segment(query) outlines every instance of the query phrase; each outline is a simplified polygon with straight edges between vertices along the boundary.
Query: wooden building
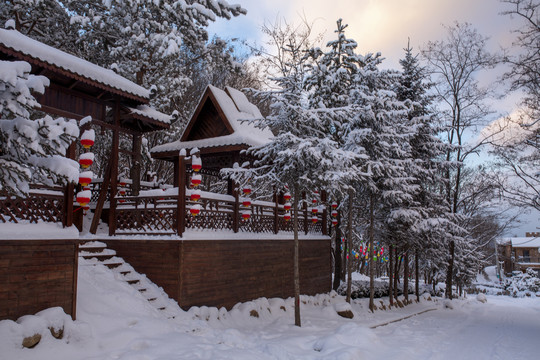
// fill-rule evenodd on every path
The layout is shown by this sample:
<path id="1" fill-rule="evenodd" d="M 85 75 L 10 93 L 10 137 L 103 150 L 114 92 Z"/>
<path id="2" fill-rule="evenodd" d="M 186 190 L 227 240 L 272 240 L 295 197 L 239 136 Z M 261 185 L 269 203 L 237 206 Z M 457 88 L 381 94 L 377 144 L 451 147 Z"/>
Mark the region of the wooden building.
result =
<path id="1" fill-rule="evenodd" d="M 510 273 L 513 271 L 520 271 L 524 272 L 527 268 L 531 268 L 537 271 L 540 277 L 540 233 L 526 233 L 526 237 L 505 238 L 499 239 L 499 261 L 503 262 L 504 273 Z"/>

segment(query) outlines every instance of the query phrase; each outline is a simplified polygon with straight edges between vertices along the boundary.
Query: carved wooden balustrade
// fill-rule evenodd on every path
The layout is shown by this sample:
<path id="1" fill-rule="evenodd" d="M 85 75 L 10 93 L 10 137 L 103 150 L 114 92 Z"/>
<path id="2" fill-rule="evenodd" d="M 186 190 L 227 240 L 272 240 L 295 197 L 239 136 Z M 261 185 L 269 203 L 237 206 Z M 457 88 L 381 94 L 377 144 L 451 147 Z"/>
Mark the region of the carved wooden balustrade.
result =
<path id="1" fill-rule="evenodd" d="M 63 188 L 59 187 L 36 186 L 32 186 L 28 197 L 24 198 L 12 196 L 4 194 L 0 194 L 0 222 L 12 222 L 17 223 L 21 220 L 26 220 L 32 223 L 37 223 L 38 221 L 53 222 L 63 222 L 65 214 L 65 209 Z"/>
<path id="2" fill-rule="evenodd" d="M 255 201 L 247 208 L 243 207 L 235 196 L 201 192 L 201 197 L 198 202 L 191 201 L 189 195 L 186 195 L 184 201 L 178 201 L 178 195 L 173 195 L 178 189 L 169 189 L 164 192 L 160 190 L 146 191 L 143 196 L 126 196 L 118 199 L 116 215 L 116 234 L 177 234 L 182 235 L 183 231 L 190 230 L 229 230 L 233 232 L 264 233 L 293 232 L 292 219 L 287 222 L 284 218 L 285 211 L 281 205 L 274 202 L 262 201 Z M 306 208 L 299 210 L 299 232 L 304 233 L 325 233 L 326 213 L 320 215 L 320 220 L 313 224 Z M 200 212 L 196 215 L 191 215 L 190 208 L 196 204 L 200 204 Z M 183 214 L 183 230 L 178 225 L 178 210 Z M 249 219 L 243 219 L 241 214 L 246 210 L 250 215 Z"/>

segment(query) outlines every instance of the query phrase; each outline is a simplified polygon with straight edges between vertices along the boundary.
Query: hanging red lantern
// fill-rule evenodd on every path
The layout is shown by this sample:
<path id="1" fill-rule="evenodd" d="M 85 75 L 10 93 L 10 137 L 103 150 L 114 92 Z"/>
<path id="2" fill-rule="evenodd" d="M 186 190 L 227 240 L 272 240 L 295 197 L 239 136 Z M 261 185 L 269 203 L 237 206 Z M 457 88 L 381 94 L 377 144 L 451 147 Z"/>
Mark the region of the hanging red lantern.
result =
<path id="1" fill-rule="evenodd" d="M 119 181 L 119 185 L 123 187 L 125 187 L 127 184 L 127 180 L 124 178 L 120 178 Z"/>
<path id="2" fill-rule="evenodd" d="M 284 217 L 285 221 L 289 221 L 291 218 L 291 214 L 288 212 L 284 214 Z"/>
<path id="3" fill-rule="evenodd" d="M 250 219 L 251 215 L 248 211 L 243 211 L 241 215 L 244 222 L 245 221 L 246 221 Z"/>
<path id="4" fill-rule="evenodd" d="M 313 198 L 312 203 L 314 205 L 318 204 L 317 203 L 317 199 Z"/>
<path id="5" fill-rule="evenodd" d="M 83 207 L 89 203 L 91 199 L 91 191 L 86 190 L 78 193 L 77 194 L 76 199 L 80 206 Z"/>
<path id="6" fill-rule="evenodd" d="M 242 202 L 242 205 L 245 207 L 249 207 L 251 206 L 251 202 L 249 198 L 244 198 Z"/>
<path id="7" fill-rule="evenodd" d="M 292 197 L 290 193 L 288 192 L 286 192 L 283 197 L 284 197 L 284 200 L 288 202 L 291 198 Z"/>
<path id="8" fill-rule="evenodd" d="M 81 184 L 81 186 L 86 187 L 92 182 L 93 175 L 92 171 L 85 171 L 79 174 L 79 184 Z"/>
<path id="9" fill-rule="evenodd" d="M 337 210 L 332 210 L 331 212 L 331 216 L 333 217 L 337 217 L 338 215 L 338 214 Z"/>
<path id="10" fill-rule="evenodd" d="M 292 207 L 290 202 L 288 202 L 284 204 L 284 210 L 289 211 L 291 208 Z"/>
<path id="11" fill-rule="evenodd" d="M 243 194 L 247 195 L 251 194 L 252 190 L 250 186 L 248 185 L 244 186 L 244 187 L 242 191 L 243 191 Z"/>
<path id="12" fill-rule="evenodd" d="M 201 209 L 201 206 L 198 204 L 196 204 L 192 206 L 191 205 L 190 212 L 192 216 L 196 216 L 200 213 Z"/>
<path id="13" fill-rule="evenodd" d="M 333 209 L 337 209 L 338 206 L 337 202 L 333 202 L 331 205 L 332 210 Z"/>
<path id="14" fill-rule="evenodd" d="M 119 198 L 121 199 L 118 199 L 119 204 L 120 203 L 124 203 L 126 200 L 123 198 Z"/>
<path id="15" fill-rule="evenodd" d="M 92 164 L 94 160 L 94 154 L 90 152 L 88 152 L 80 155 L 79 159 L 79 163 L 81 166 L 81 167 L 85 169 L 92 165 Z"/>
<path id="16" fill-rule="evenodd" d="M 312 210 L 312 214 L 317 214 L 318 212 L 318 208 L 317 207 L 313 207 Z"/>
<path id="17" fill-rule="evenodd" d="M 196 187 L 200 185 L 202 181 L 201 175 L 199 174 L 194 174 L 191 179 L 191 183 L 192 187 Z"/>
<path id="18" fill-rule="evenodd" d="M 119 191 L 119 195 L 121 196 L 125 196 L 126 194 L 126 189 L 124 188 L 120 188 Z"/>
<path id="19" fill-rule="evenodd" d="M 94 145 L 95 139 L 95 133 L 93 129 L 89 129 L 91 130 L 85 130 L 83 134 L 81 136 L 81 145 L 85 148 L 87 149 Z"/>
<path id="20" fill-rule="evenodd" d="M 192 201 L 198 201 L 200 199 L 201 195 L 201 194 L 200 190 L 194 190 L 191 192 L 190 199 Z"/>
<path id="21" fill-rule="evenodd" d="M 200 171 L 202 167 L 202 163 L 200 158 L 198 157 L 193 156 L 192 159 L 192 169 L 194 172 L 198 172 Z"/>
<path id="22" fill-rule="evenodd" d="M 312 223 L 314 224 L 318 222 L 318 217 L 317 216 L 313 216 L 312 219 Z"/>
<path id="23" fill-rule="evenodd" d="M 333 218 L 331 222 L 333 226 L 337 226 L 338 222 L 339 221 L 335 218 Z"/>

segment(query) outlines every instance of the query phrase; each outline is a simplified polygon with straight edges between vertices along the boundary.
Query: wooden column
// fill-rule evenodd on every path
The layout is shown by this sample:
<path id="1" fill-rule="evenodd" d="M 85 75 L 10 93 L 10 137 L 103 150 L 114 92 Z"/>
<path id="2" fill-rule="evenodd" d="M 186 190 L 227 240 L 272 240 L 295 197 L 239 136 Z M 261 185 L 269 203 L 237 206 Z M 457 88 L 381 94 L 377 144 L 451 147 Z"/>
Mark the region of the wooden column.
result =
<path id="1" fill-rule="evenodd" d="M 114 106 L 114 125 L 113 130 L 112 145 L 110 157 L 112 166 L 111 165 L 110 180 L 110 192 L 109 199 L 110 203 L 109 214 L 109 235 L 111 236 L 115 234 L 116 228 L 116 198 L 118 178 L 118 166 L 119 144 L 120 111 L 120 107 L 118 99 L 116 100 Z"/>
<path id="2" fill-rule="evenodd" d="M 235 198 L 235 200 L 233 206 L 232 221 L 233 219 L 233 232 L 236 233 L 239 231 L 239 220 L 240 216 L 239 211 L 239 198 L 238 189 L 236 188 L 236 184 L 233 180 L 232 185 L 233 183 L 233 194 Z"/>
<path id="3" fill-rule="evenodd" d="M 321 191 L 321 202 L 324 208 L 322 214 L 322 234 L 327 236 L 328 232 L 328 228 L 327 209 L 327 205 L 328 207 L 327 200 L 327 194 L 325 190 Z"/>
<path id="4" fill-rule="evenodd" d="M 132 155 L 133 164 L 131 169 L 132 189 L 132 196 L 138 196 L 140 191 L 141 169 L 141 165 L 142 161 L 141 157 L 142 135 L 138 133 L 139 134 L 133 134 L 133 142 L 132 147 L 133 157 Z"/>
<path id="5" fill-rule="evenodd" d="M 181 237 L 185 230 L 186 199 L 185 190 L 186 186 L 185 167 L 184 156 L 180 155 L 177 159 L 175 166 L 175 186 L 178 186 L 177 211 L 177 217 L 176 221 L 177 225 L 177 234 Z"/>
<path id="6" fill-rule="evenodd" d="M 308 232 L 308 228 L 309 224 L 308 219 L 308 210 L 306 199 L 306 193 L 304 192 L 302 192 L 302 196 L 304 215 L 304 232 L 307 236 Z"/>
<path id="7" fill-rule="evenodd" d="M 69 182 L 64 189 L 64 212 L 63 227 L 69 227 L 73 225 L 73 215 L 74 209 L 73 205 L 74 193 L 75 184 Z M 74 141 L 68 148 L 66 153 L 66 157 L 74 160 L 76 156 L 76 144 Z"/>
<path id="8" fill-rule="evenodd" d="M 276 235 L 279 231 L 279 202 L 278 195 L 277 191 L 275 192 L 274 193 L 274 232 Z"/>

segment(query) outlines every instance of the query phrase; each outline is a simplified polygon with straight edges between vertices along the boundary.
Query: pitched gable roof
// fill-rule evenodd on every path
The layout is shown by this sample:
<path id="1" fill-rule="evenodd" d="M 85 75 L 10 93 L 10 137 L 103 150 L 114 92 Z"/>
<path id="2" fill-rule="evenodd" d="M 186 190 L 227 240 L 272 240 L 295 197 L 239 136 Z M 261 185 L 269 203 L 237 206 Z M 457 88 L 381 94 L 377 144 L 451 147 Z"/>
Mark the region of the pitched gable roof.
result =
<path id="1" fill-rule="evenodd" d="M 243 93 L 228 86 L 225 91 L 213 86 L 209 85 L 205 91 L 188 125 L 181 136 L 180 140 L 154 147 L 150 152 L 159 153 L 177 151 L 181 149 L 202 148 L 207 148 L 234 145 L 258 146 L 266 143 L 274 136 L 269 129 L 259 129 L 254 124 L 244 121 L 262 118 L 261 113 L 255 105 L 251 104 Z"/>

